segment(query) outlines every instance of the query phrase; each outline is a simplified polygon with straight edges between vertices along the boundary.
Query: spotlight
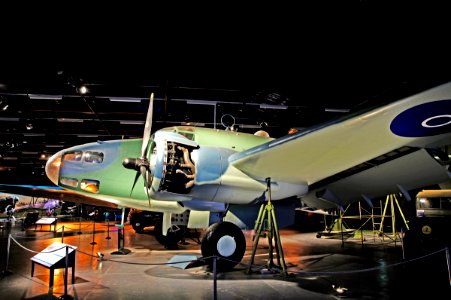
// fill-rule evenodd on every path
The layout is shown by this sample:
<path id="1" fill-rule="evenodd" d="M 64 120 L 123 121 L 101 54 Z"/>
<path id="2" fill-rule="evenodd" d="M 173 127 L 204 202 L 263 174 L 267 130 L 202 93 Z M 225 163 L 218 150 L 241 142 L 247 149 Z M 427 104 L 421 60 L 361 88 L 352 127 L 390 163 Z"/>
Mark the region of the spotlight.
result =
<path id="1" fill-rule="evenodd" d="M 83 85 L 78 88 L 78 92 L 83 95 L 87 93 L 88 91 L 87 87 Z"/>
<path id="2" fill-rule="evenodd" d="M 348 289 L 343 287 L 339 286 L 332 285 L 332 287 L 336 292 L 339 295 L 345 295 L 347 293 Z"/>
<path id="3" fill-rule="evenodd" d="M 100 253 L 102 252 L 97 252 L 97 255 L 100 261 L 102 261 L 104 257 L 104 254 Z"/>
<path id="4" fill-rule="evenodd" d="M 0 108 L 2 111 L 6 111 L 7 110 L 9 105 L 8 104 L 6 101 L 5 99 L 4 101 L 3 97 L 1 100 L 0 98 Z"/>
<path id="5" fill-rule="evenodd" d="M 9 105 L 8 104 L 5 98 L 1 96 L 0 97 L 0 108 L 2 111 L 6 111 L 7 110 Z"/>
<path id="6" fill-rule="evenodd" d="M 29 130 L 33 129 L 33 124 L 31 123 L 27 123 L 26 125 L 26 129 Z"/>

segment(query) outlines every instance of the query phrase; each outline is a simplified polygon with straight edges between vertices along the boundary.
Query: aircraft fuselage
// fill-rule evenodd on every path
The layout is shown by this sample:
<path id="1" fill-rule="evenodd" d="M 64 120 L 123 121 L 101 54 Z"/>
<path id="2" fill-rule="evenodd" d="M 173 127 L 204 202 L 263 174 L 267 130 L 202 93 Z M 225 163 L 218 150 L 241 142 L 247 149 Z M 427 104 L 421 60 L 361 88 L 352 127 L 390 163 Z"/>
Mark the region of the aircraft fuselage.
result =
<path id="1" fill-rule="evenodd" d="M 195 127 L 171 127 L 157 131 L 152 137 L 150 151 L 146 154 L 150 161 L 151 179 L 151 187 L 148 191 L 151 201 L 150 208 L 144 184 L 144 179 L 140 177 L 132 191 L 136 174 L 136 170 L 123 168 L 124 159 L 136 157 L 140 151 L 142 139 L 119 140 L 91 143 L 73 147 L 56 153 L 48 162 L 46 168 L 47 175 L 55 184 L 82 194 L 122 206 L 156 211 L 180 213 L 189 208 L 198 210 L 225 211 L 227 204 L 247 204 L 263 198 L 267 187 L 265 178 L 253 178 L 230 165 L 228 159 L 231 155 L 267 142 L 270 139 L 250 134 Z M 307 187 L 302 184 L 291 184 L 274 181 L 272 185 L 272 199 L 276 200 L 306 193 Z"/>

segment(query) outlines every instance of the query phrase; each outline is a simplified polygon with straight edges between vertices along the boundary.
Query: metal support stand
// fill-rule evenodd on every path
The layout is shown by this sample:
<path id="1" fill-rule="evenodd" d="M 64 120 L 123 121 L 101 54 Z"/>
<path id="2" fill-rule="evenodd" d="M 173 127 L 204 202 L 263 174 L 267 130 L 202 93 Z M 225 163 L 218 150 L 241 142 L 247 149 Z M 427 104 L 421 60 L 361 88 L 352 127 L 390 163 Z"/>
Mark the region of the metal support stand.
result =
<path id="1" fill-rule="evenodd" d="M 384 236 L 386 236 L 392 239 L 396 242 L 397 237 L 401 240 L 401 239 L 396 231 L 395 205 L 395 203 L 401 217 L 408 231 L 409 227 L 395 194 L 389 194 L 391 195 L 387 195 L 383 212 L 381 216 L 381 220 L 379 224 L 379 235 L 381 235 L 383 240 Z M 385 217 L 391 217 L 391 220 L 392 234 L 390 235 L 384 233 L 384 221 Z M 390 211 L 391 215 L 387 215 L 387 212 L 388 204 L 390 204 Z"/>
<path id="2" fill-rule="evenodd" d="M 267 184 L 268 201 L 261 206 L 255 225 L 254 229 L 255 235 L 253 238 L 253 246 L 250 265 L 247 272 L 248 274 L 252 273 L 252 267 L 258 245 L 259 239 L 262 235 L 263 226 L 266 215 L 267 215 L 267 233 L 269 248 L 268 269 L 277 268 L 282 269 L 281 275 L 286 278 L 288 275 L 286 266 L 277 223 L 275 214 L 274 207 L 271 201 L 271 182 L 270 178 L 266 178 Z M 273 245 L 272 241 L 274 237 L 276 246 L 277 262 L 277 266 L 273 261 Z"/>
<path id="3" fill-rule="evenodd" d="M 91 243 L 89 244 L 94 245 L 98 244 L 95 242 L 95 222 L 96 224 L 95 220 L 95 216 L 94 215 L 93 224 L 93 239 Z"/>
<path id="4" fill-rule="evenodd" d="M 109 239 L 107 240 L 111 239 L 109 232 L 109 223 L 108 214 L 107 217 L 107 235 L 106 239 Z"/>
<path id="5" fill-rule="evenodd" d="M 122 208 L 122 217 L 121 224 L 116 224 L 116 227 L 118 227 L 118 250 L 111 253 L 113 255 L 125 255 L 131 252 L 131 250 L 124 248 L 125 244 L 124 233 L 124 224 L 125 208 Z"/>

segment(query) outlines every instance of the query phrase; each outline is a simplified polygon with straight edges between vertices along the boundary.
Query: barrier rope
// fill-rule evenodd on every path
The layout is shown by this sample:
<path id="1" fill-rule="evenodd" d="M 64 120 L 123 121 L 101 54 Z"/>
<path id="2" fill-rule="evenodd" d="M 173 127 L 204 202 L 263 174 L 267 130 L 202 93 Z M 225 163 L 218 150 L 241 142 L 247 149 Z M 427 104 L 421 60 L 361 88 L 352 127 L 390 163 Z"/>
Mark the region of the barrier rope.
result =
<path id="1" fill-rule="evenodd" d="M 69 245 L 66 245 L 82 254 L 90 256 L 96 258 L 98 258 L 102 261 L 109 261 L 119 263 L 137 265 L 170 265 L 184 263 L 204 262 L 216 257 L 217 260 L 224 260 L 240 265 L 248 267 L 250 266 L 253 268 L 264 269 L 268 266 L 264 265 L 247 264 L 222 257 L 215 256 L 203 257 L 193 260 L 179 261 L 175 262 L 157 263 L 152 263 L 134 262 L 117 260 L 113 259 L 109 259 L 102 257 L 96 256 L 73 247 Z M 414 262 L 415 261 L 421 260 L 448 250 L 448 248 L 444 248 L 434 252 L 418 257 L 410 259 L 406 261 L 399 262 L 387 265 L 355 270 L 332 272 L 292 272 L 290 273 L 302 276 L 341 275 L 348 274 L 377 271 L 377 270 L 389 268 Z M 51 253 L 66 248 L 66 246 L 50 251 L 42 251 L 38 252 L 30 249 L 20 244 L 15 238 L 10 235 L 10 238 L 20 247 L 25 250 L 36 254 L 41 253 Z"/>
<path id="2" fill-rule="evenodd" d="M 305 276 L 310 276 L 331 275 L 339 275 L 350 274 L 366 272 L 377 271 L 377 270 L 389 268 L 409 263 L 426 258 L 427 257 L 438 254 L 439 253 L 448 249 L 444 248 L 439 250 L 425 255 L 420 257 L 415 258 L 405 261 L 395 263 L 387 265 L 369 268 L 357 270 L 342 271 L 334 272 L 294 272 L 295 274 Z"/>
<path id="3" fill-rule="evenodd" d="M 74 231 L 77 230 L 79 230 L 79 228 L 73 228 L 65 225 L 61 225 L 63 226 L 57 228 L 53 231 L 51 231 L 45 234 L 39 236 L 39 238 L 44 238 L 48 236 L 53 235 L 56 233 L 59 233 L 63 231 L 61 230 L 64 226 L 65 230 L 67 228 Z M 24 236 L 15 234 L 14 236 L 17 238 L 26 239 L 24 238 L 34 239 L 37 237 L 35 236 Z M 80 228 L 80 229 L 84 229 L 89 227 L 93 227 L 93 225 L 91 224 L 89 224 L 85 226 Z M 40 231 L 36 231 L 36 230 L 33 232 L 42 232 Z M 73 232 L 71 231 L 67 231 L 67 233 L 69 232 Z M 103 230 L 102 232 L 104 232 Z M 66 234 L 66 231 L 65 232 Z"/>
<path id="4" fill-rule="evenodd" d="M 50 251 L 35 251 L 28 248 L 22 245 L 10 235 L 10 237 L 18 246 L 27 251 L 33 253 L 37 254 L 42 253 L 50 253 L 58 251 L 62 249 L 66 248 L 66 246 L 64 246 L 60 248 Z M 75 249 L 72 246 L 68 245 L 71 249 Z"/>
<path id="5" fill-rule="evenodd" d="M 84 229 L 90 227 L 94 226 L 92 225 L 94 224 L 88 224 L 80 228 L 76 227 L 78 228 L 74 228 L 64 225 L 58 228 L 56 231 L 57 231 L 63 227 L 64 226 L 64 228 L 67 228 L 71 230 L 77 230 L 81 229 L 79 230 Z"/>

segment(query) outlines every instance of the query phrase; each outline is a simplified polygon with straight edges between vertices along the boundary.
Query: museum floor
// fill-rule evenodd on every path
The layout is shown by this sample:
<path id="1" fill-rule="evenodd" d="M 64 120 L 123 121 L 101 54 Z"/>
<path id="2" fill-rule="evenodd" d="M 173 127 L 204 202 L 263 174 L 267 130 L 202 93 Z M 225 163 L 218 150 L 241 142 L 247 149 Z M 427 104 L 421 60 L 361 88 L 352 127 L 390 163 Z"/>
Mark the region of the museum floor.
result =
<path id="1" fill-rule="evenodd" d="M 400 242 L 394 243 L 367 236 L 362 246 L 361 239 L 348 239 L 342 244 L 341 238 L 316 238 L 316 232 L 303 233 L 293 229 L 282 229 L 281 236 L 289 277 L 284 277 L 265 268 L 268 256 L 267 239 L 260 239 L 252 274 L 247 274 L 247 265 L 250 261 L 252 231 L 245 231 L 248 245 L 242 265 L 238 265 L 233 271 L 218 273 L 215 281 L 213 272 L 201 263 L 195 263 L 184 269 L 177 265 L 167 263 L 172 259 L 191 260 L 193 256 L 201 256 L 196 236 L 188 237 L 178 250 L 167 250 L 156 241 L 151 228 L 143 234 L 135 234 L 131 227 L 126 224 L 124 238 L 125 248 L 132 251 L 125 255 L 111 254 L 118 250 L 118 230 L 115 225 L 102 222 L 94 224 L 89 221 L 59 222 L 56 227 L 57 233 L 45 226 L 23 230 L 19 225 L 1 229 L 1 260 L 0 299 L 135 299 L 335 299 L 339 298 L 356 299 L 387 299 L 428 297 L 432 299 L 450 299 L 451 292 L 446 253 L 444 248 L 422 253 L 416 248 L 402 247 Z M 54 287 L 49 287 L 50 273 L 48 268 L 35 264 L 34 274 L 31 278 L 32 257 L 57 241 L 77 247 L 75 254 L 75 284 L 71 282 L 72 271 L 70 267 L 66 287 L 64 279 L 64 268 L 55 270 Z M 99 260 L 99 252 L 105 256 Z M 11 244 L 8 251 L 8 236 Z M 64 225 L 64 237 L 61 232 Z M 216 281 L 216 295 L 214 285 Z"/>

